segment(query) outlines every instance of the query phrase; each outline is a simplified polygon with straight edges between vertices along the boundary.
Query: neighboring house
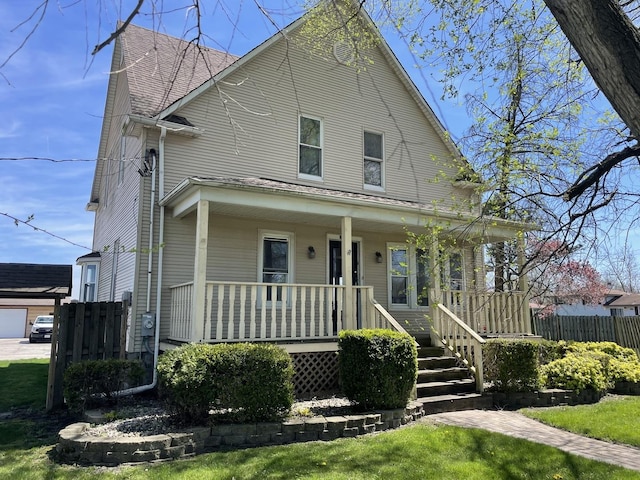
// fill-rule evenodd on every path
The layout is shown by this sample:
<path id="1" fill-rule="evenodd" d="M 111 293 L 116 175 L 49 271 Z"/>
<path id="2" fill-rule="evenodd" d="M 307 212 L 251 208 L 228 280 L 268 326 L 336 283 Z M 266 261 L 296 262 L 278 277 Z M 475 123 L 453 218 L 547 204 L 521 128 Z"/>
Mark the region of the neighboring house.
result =
<path id="1" fill-rule="evenodd" d="M 325 50 L 308 51 L 305 25 L 312 17 L 309 13 L 241 58 L 213 50 L 200 50 L 181 40 L 130 24 L 115 42 L 98 157 L 88 209 L 95 212 L 94 253 L 80 258 L 83 283 L 81 301 L 111 301 L 132 298 L 127 350 L 132 354 L 148 353 L 153 340 L 160 351 L 184 342 L 276 341 L 303 355 L 335 350 L 338 330 L 381 325 L 404 329 L 417 336 L 428 336 L 430 307 L 442 284 L 470 295 L 485 290 L 483 244 L 516 236 L 525 226 L 496 218 L 480 218 L 476 191 L 467 184 L 452 182 L 463 160 L 441 124 L 364 11 L 353 20 L 376 39 L 363 52 L 339 37 L 341 29 L 334 29 Z M 422 234 L 429 225 L 439 232 L 427 248 L 418 249 L 407 242 L 408 232 Z M 509 313 L 528 321 L 528 308 Z M 445 252 L 437 263 L 433 260 L 440 249 Z M 501 322 L 497 308 L 493 323 Z"/>
<path id="2" fill-rule="evenodd" d="M 2 263 L 0 267 L 0 338 L 24 338 L 29 335 L 30 323 L 39 315 L 45 315 L 52 314 L 56 305 L 71 294 L 72 284 L 72 265 L 66 265 L 24 264 L 20 263 Z"/>
<path id="3" fill-rule="evenodd" d="M 599 304 L 587 304 L 583 302 L 565 303 L 558 303 L 553 305 L 551 309 L 547 306 L 532 306 L 532 308 L 539 310 L 548 311 L 552 310 L 554 315 L 561 316 L 634 316 L 639 315 L 640 309 L 640 294 L 630 294 L 620 290 L 608 289 Z"/>

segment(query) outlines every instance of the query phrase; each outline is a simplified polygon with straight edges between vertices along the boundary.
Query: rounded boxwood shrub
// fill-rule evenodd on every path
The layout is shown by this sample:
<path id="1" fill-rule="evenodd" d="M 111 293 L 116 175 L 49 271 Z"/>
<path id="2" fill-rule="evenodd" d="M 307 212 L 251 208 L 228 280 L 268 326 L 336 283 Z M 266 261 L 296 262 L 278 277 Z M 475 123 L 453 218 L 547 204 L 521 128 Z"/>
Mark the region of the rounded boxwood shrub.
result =
<path id="1" fill-rule="evenodd" d="M 417 351 L 414 339 L 408 334 L 382 329 L 364 329 L 355 331 L 347 330 L 341 331 L 339 337 L 339 353 L 338 358 L 340 379 L 343 392 L 351 400 L 356 402 L 361 409 L 385 409 L 406 407 L 417 378 Z"/>
<path id="2" fill-rule="evenodd" d="M 117 399 L 115 393 L 129 387 L 137 385 L 144 377 L 145 369 L 138 360 L 112 359 L 104 360 L 90 360 L 74 363 L 68 366 L 64 373 L 63 382 L 63 391 L 68 409 L 74 413 L 83 413 L 86 409 L 104 402 L 115 404 Z"/>
<path id="3" fill-rule="evenodd" d="M 162 354 L 158 364 L 159 390 L 171 409 L 181 420 L 196 423 L 205 423 L 211 410 L 224 411 L 226 419 L 240 422 L 276 420 L 287 413 L 293 403 L 293 365 L 290 357 L 284 349 L 271 345 L 239 343 L 235 344 L 188 344 Z"/>

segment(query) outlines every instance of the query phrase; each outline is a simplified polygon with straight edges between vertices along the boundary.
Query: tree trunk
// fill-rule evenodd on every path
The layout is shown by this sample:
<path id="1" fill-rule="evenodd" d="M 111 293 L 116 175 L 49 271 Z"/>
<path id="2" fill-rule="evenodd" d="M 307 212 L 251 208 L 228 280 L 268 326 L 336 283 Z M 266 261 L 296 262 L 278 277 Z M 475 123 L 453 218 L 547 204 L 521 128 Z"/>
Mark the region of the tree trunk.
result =
<path id="1" fill-rule="evenodd" d="M 563 31 L 585 64 L 595 82 L 630 130 L 632 136 L 640 141 L 640 33 L 620 6 L 619 0 L 543 0 L 558 22 Z"/>

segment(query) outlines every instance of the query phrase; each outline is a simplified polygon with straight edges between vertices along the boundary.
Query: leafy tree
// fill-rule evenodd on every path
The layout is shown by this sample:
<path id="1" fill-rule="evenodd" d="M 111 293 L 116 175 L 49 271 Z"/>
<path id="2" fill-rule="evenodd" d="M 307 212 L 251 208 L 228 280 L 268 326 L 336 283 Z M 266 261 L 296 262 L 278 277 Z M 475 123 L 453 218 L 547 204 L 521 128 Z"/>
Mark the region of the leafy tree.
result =
<path id="1" fill-rule="evenodd" d="M 534 259 L 529 274 L 532 298 L 536 302 L 544 305 L 562 303 L 571 303 L 599 304 L 608 289 L 602 280 L 598 271 L 588 262 L 577 257 L 577 249 L 567 245 L 559 240 L 534 241 L 530 242 L 530 256 Z"/>

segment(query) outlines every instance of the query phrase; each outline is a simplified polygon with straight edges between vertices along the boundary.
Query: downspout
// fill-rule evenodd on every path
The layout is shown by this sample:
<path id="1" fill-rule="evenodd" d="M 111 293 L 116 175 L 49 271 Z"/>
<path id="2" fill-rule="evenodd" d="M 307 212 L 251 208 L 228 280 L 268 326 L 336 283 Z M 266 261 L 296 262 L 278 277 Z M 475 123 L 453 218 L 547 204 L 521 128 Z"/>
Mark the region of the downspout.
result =
<path id="1" fill-rule="evenodd" d="M 161 297 L 162 281 L 163 259 L 164 226 L 165 206 L 160 206 L 160 223 L 159 227 L 158 248 L 157 288 L 156 303 L 155 328 L 154 346 L 153 353 L 154 357 L 152 377 L 152 383 L 127 389 L 117 392 L 117 396 L 122 396 L 131 395 L 154 389 L 158 382 L 157 370 L 159 351 L 160 335 L 159 331 L 160 321 Z M 164 194 L 164 147 L 167 131 L 166 127 L 161 127 L 161 134 L 159 140 L 159 147 L 157 165 L 159 181 L 159 198 L 163 198 Z M 153 245 L 152 231 L 153 217 L 153 203 L 155 200 L 155 179 L 156 169 L 153 167 L 152 176 L 152 192 L 150 240 L 150 247 L 149 259 L 147 300 L 146 311 L 150 312 L 150 300 L 151 284 L 150 280 L 151 272 L 151 261 L 152 257 L 151 253 Z"/>
<path id="2" fill-rule="evenodd" d="M 156 185 L 156 176 L 157 164 L 156 153 L 153 149 L 149 151 L 151 158 L 151 169 L 152 173 L 151 178 L 150 218 L 149 223 L 148 257 L 147 280 L 146 307 L 145 312 L 150 313 L 152 272 L 153 252 L 153 239 L 154 220 Z"/>

